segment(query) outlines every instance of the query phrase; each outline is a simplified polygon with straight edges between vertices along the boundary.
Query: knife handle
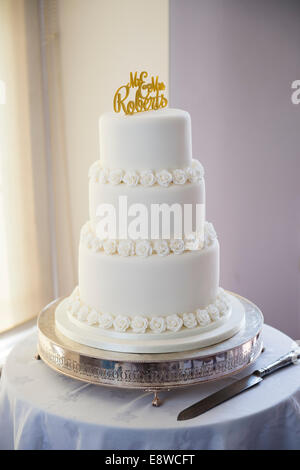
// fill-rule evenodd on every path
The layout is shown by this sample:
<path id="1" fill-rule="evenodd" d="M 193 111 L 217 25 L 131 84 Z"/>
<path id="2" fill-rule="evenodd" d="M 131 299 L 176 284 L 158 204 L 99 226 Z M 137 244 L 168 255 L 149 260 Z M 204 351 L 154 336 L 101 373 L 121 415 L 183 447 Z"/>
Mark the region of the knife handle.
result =
<path id="1" fill-rule="evenodd" d="M 267 366 L 258 370 L 254 371 L 254 375 L 256 375 L 262 378 L 280 369 L 289 365 L 294 364 L 300 359 L 300 354 L 299 350 L 297 351 L 294 350 L 284 355 L 274 362 Z"/>

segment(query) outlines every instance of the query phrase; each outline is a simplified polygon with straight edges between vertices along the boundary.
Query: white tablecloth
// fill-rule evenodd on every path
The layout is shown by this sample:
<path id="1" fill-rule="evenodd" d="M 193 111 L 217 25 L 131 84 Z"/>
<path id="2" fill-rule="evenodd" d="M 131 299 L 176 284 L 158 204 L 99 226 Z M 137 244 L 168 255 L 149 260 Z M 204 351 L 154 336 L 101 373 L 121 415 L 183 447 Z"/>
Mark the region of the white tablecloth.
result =
<path id="1" fill-rule="evenodd" d="M 282 333 L 265 325 L 263 338 L 266 350 L 255 364 L 239 375 L 218 382 L 162 393 L 164 404 L 157 409 L 151 406 L 152 394 L 139 391 L 115 389 L 86 384 L 66 377 L 51 370 L 41 361 L 35 361 L 36 336 L 32 335 L 20 344 L 11 352 L 5 365 L 0 383 L 0 449 L 189 449 L 300 449 L 300 365 L 293 365 L 266 378 L 262 383 L 201 416 L 189 421 L 177 422 L 176 418 L 179 411 L 237 378 L 248 374 L 250 370 L 265 365 L 291 349 L 292 340 Z"/>

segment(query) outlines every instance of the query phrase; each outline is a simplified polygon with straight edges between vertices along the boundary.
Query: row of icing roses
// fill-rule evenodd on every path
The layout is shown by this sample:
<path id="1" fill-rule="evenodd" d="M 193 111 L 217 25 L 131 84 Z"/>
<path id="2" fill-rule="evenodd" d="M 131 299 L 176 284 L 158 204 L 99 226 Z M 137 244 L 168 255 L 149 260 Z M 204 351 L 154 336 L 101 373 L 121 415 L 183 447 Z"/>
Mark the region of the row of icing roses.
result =
<path id="1" fill-rule="evenodd" d="M 157 184 L 163 187 L 167 187 L 171 184 L 183 185 L 188 182 L 193 183 L 199 182 L 204 176 L 204 169 L 200 162 L 196 160 L 192 160 L 192 166 L 183 169 L 167 170 L 165 169 L 155 172 L 151 170 L 147 170 L 140 172 L 133 170 L 125 171 L 121 169 L 109 169 L 101 167 L 100 161 L 96 161 L 91 167 L 89 171 L 89 176 L 92 180 L 103 184 L 108 183 L 115 185 L 123 183 L 127 184 L 129 186 L 136 186 L 139 184 L 145 187 L 150 187 Z"/>
<path id="2" fill-rule="evenodd" d="M 78 286 L 69 298 L 68 312 L 80 321 L 87 323 L 89 325 L 104 329 L 113 329 L 119 332 L 124 332 L 130 329 L 135 333 L 146 333 L 148 330 L 154 333 L 162 333 L 168 331 L 176 332 L 185 327 L 189 329 L 199 327 L 205 327 L 225 316 L 227 316 L 230 310 L 230 303 L 228 295 L 220 288 L 215 302 L 211 304 L 204 309 L 198 309 L 194 312 L 179 314 L 175 314 L 164 317 L 155 317 L 149 318 L 141 316 L 130 317 L 121 315 L 114 315 L 107 313 L 102 314 L 82 303 L 80 299 Z"/>
<path id="3" fill-rule="evenodd" d="M 196 233 L 193 233 L 183 239 L 157 240 L 129 240 L 131 239 L 117 240 L 113 239 L 103 240 L 99 239 L 96 235 L 88 222 L 82 229 L 81 234 L 81 242 L 89 249 L 95 252 L 103 251 L 108 255 L 117 254 L 121 256 L 134 256 L 147 257 L 155 253 L 160 256 L 165 256 L 171 253 L 176 254 L 181 254 L 187 251 L 199 250 L 206 247 L 210 246 L 217 236 L 213 226 L 211 223 L 205 222 L 204 231 L 204 242 L 199 238 Z"/>

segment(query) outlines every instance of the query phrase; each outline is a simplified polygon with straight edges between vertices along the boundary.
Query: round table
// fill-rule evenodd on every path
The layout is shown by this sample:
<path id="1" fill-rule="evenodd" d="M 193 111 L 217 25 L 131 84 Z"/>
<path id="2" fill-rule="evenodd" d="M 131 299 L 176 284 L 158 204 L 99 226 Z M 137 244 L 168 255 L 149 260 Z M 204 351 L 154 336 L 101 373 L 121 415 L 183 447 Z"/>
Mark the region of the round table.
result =
<path id="1" fill-rule="evenodd" d="M 164 405 L 155 409 L 151 404 L 151 394 L 141 391 L 108 388 L 84 383 L 64 376 L 50 369 L 42 362 L 34 359 L 36 348 L 36 334 L 32 335 L 16 346 L 7 359 L 0 383 L 0 449 L 150 449 L 185 450 L 208 449 L 300 449 L 300 366 L 294 365 L 281 370 L 266 378 L 262 383 L 200 416 L 188 421 L 177 422 L 177 415 L 182 409 L 256 369 L 268 364 L 290 350 L 293 346 L 291 338 L 269 326 L 264 326 L 263 335 L 265 350 L 256 363 L 239 374 L 219 381 L 161 393 Z"/>

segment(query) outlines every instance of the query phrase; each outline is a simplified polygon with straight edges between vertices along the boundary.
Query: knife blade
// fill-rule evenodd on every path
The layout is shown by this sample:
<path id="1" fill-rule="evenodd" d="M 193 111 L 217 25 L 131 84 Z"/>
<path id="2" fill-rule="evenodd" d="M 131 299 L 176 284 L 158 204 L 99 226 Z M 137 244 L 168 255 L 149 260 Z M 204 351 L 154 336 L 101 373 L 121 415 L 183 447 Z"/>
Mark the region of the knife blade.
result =
<path id="1" fill-rule="evenodd" d="M 196 417 L 202 414 L 220 404 L 243 392 L 244 391 L 257 385 L 262 381 L 264 377 L 288 365 L 297 363 L 297 362 L 300 357 L 300 350 L 295 351 L 291 351 L 266 367 L 256 370 L 251 374 L 227 386 L 207 397 L 197 402 L 179 413 L 177 420 L 180 421 L 191 419 Z"/>
<path id="2" fill-rule="evenodd" d="M 263 380 L 261 377 L 255 376 L 252 374 L 238 381 L 233 383 L 205 398 L 196 403 L 180 412 L 177 418 L 178 421 L 186 420 L 191 419 L 202 414 L 212 408 L 216 406 L 250 388 L 258 384 Z"/>

